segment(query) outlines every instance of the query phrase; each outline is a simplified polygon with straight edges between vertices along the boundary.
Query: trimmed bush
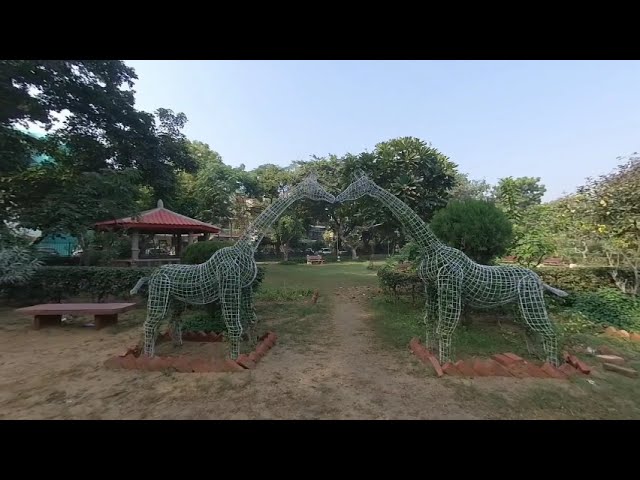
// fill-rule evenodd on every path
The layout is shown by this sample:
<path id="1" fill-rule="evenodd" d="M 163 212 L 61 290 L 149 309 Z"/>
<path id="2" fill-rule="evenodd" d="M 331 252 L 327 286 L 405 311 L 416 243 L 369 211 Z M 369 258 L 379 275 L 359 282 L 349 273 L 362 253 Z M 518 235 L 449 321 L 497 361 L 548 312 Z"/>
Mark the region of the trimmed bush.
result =
<path id="1" fill-rule="evenodd" d="M 186 248 L 181 257 L 181 262 L 185 264 L 198 264 L 206 262 L 216 251 L 229 246 L 233 246 L 233 243 L 216 240 L 212 240 L 208 241 L 202 241 L 193 243 Z"/>
<path id="2" fill-rule="evenodd" d="M 513 231 L 511 223 L 505 213 L 492 203 L 483 200 L 467 199 L 451 202 L 444 208 L 437 211 L 432 220 L 430 226 L 436 236 L 445 243 L 460 250 L 477 262 L 483 264 L 489 264 L 491 260 L 505 253 L 513 238 Z"/>
<path id="3" fill-rule="evenodd" d="M 542 278 L 544 282 L 555 287 L 571 292 L 590 291 L 596 291 L 602 288 L 612 287 L 616 288 L 615 282 L 612 276 L 613 271 L 617 272 L 618 277 L 627 280 L 632 283 L 634 277 L 632 269 L 613 269 L 609 267 L 580 267 L 576 268 L 556 267 L 541 267 L 533 270 Z"/>
<path id="4" fill-rule="evenodd" d="M 545 283 L 568 292 L 594 292 L 604 288 L 617 288 L 611 273 L 615 270 L 608 267 L 567 268 L 563 267 L 544 267 L 532 270 L 540 276 Z M 409 292 L 414 284 L 421 283 L 414 266 L 408 267 L 406 263 L 395 264 L 389 263 L 377 271 L 381 288 L 398 293 Z M 633 280 L 633 272 L 629 269 L 616 269 L 619 278 L 626 279 L 631 283 Z"/>
<path id="5" fill-rule="evenodd" d="M 129 298 L 129 292 L 140 278 L 151 274 L 155 268 L 115 267 L 72 267 L 52 266 L 39 268 L 26 285 L 18 287 L 7 287 L 4 291 L 4 296 L 10 303 L 30 303 L 57 302 L 74 296 L 85 295 L 91 296 L 92 301 L 100 302 L 110 296 Z"/>

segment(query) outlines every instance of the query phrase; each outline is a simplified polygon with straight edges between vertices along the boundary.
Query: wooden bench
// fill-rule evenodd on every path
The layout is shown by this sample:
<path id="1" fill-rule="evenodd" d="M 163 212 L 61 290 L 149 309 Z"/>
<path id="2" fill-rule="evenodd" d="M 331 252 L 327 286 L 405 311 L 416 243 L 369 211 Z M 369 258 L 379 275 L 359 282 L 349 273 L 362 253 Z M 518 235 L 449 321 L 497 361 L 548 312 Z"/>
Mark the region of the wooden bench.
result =
<path id="1" fill-rule="evenodd" d="M 307 260 L 307 264 L 322 264 L 325 262 L 322 256 L 320 255 L 307 255 L 306 258 Z"/>
<path id="2" fill-rule="evenodd" d="M 53 304 L 42 304 L 16 309 L 17 312 L 34 315 L 33 324 L 34 329 L 39 329 L 45 326 L 57 325 L 61 325 L 62 314 L 89 315 L 94 315 L 94 325 L 97 330 L 113 324 L 117 323 L 118 314 L 132 309 L 137 305 L 134 303 L 55 303 Z"/>
<path id="3" fill-rule="evenodd" d="M 550 258 L 548 258 L 543 261 L 542 264 L 548 266 L 564 266 L 564 262 L 563 262 L 562 258 L 554 257 Z"/>

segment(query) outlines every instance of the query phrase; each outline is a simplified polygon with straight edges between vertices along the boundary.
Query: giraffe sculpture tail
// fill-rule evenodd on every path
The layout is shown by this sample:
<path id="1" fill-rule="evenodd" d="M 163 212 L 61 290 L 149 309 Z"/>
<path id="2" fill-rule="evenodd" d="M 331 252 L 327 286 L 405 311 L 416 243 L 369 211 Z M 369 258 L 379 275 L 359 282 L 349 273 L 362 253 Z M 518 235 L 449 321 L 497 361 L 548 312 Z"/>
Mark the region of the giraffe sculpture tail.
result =
<path id="1" fill-rule="evenodd" d="M 560 297 L 566 297 L 570 294 L 562 290 L 552 287 L 546 283 L 542 283 L 543 287 L 547 290 L 556 295 Z"/>
<path id="2" fill-rule="evenodd" d="M 150 277 L 143 277 L 138 280 L 138 281 L 134 287 L 130 290 L 130 295 L 135 295 L 144 284 L 148 282 L 149 278 Z"/>

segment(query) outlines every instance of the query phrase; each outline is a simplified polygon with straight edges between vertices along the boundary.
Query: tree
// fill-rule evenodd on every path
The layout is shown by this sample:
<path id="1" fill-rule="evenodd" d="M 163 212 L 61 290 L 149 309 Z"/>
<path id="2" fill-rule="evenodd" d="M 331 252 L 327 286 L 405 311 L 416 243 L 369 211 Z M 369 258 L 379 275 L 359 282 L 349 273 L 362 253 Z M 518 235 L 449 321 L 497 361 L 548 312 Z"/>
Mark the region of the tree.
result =
<path id="1" fill-rule="evenodd" d="M 30 168 L 20 174 L 4 178 L 0 188 L 7 192 L 3 203 L 7 211 L 7 216 L 18 221 L 22 227 L 42 230 L 45 234 L 66 233 L 76 236 L 83 247 L 85 246 L 85 233 L 95 222 L 134 214 L 136 209 L 135 202 L 139 193 L 136 184 L 139 173 L 132 170 L 115 171 L 107 169 L 102 171 L 77 173 L 63 166 L 48 163 Z"/>
<path id="2" fill-rule="evenodd" d="M 620 157 L 619 160 L 626 160 L 613 172 L 595 179 L 588 179 L 586 184 L 577 191 L 584 199 L 584 210 L 591 222 L 591 231 L 602 240 L 608 262 L 614 269 L 612 274 L 619 288 L 624 292 L 636 295 L 640 288 L 640 156 L 636 153 L 626 157 Z M 628 285 L 625 281 L 618 277 L 616 268 L 628 267 L 634 272 L 634 281 L 632 285 Z"/>
<path id="3" fill-rule="evenodd" d="M 498 183 L 494 188 L 493 194 L 497 203 L 507 214 L 511 220 L 517 222 L 524 211 L 535 205 L 539 205 L 543 196 L 546 191 L 546 187 L 540 183 L 540 177 L 520 177 L 516 178 L 510 177 L 499 179 Z"/>
<path id="4" fill-rule="evenodd" d="M 483 200 L 492 199 L 492 186 L 484 180 L 470 180 L 467 174 L 459 173 L 455 173 L 455 184 L 450 193 L 450 200 L 464 200 L 468 199 Z"/>
<path id="5" fill-rule="evenodd" d="M 30 160 L 34 155 L 45 154 L 51 157 L 54 163 L 62 168 L 67 176 L 95 172 L 134 170 L 139 173 L 138 183 L 153 188 L 156 197 L 168 199 L 173 195 L 176 181 L 176 171 L 193 169 L 195 165 L 186 149 L 186 138 L 181 132 L 187 119 L 182 113 L 175 114 L 169 109 L 159 109 L 153 114 L 136 110 L 133 87 L 136 73 L 121 61 L 110 60 L 104 61 L 0 60 L 0 166 L 4 175 L 20 173 L 30 166 Z M 43 127 L 49 134 L 43 138 L 35 138 L 27 133 L 19 131 L 17 127 L 28 128 L 32 123 Z"/>
<path id="6" fill-rule="evenodd" d="M 289 215 L 281 216 L 273 227 L 275 235 L 276 241 L 280 245 L 280 249 L 283 254 L 283 260 L 288 262 L 288 259 L 290 244 L 296 238 L 304 233 L 304 227 L 302 222 L 299 218 Z"/>
<path id="7" fill-rule="evenodd" d="M 42 262 L 33 256 L 29 250 L 23 247 L 15 246 L 8 248 L 0 247 L 0 287 L 18 284 L 23 284 L 29 280 L 37 270 L 42 266 Z"/>
<path id="8" fill-rule="evenodd" d="M 462 251 L 475 261 L 482 264 L 488 264 L 492 259 L 505 253 L 513 238 L 512 226 L 505 214 L 491 203 L 486 201 L 469 199 L 460 201 L 453 201 L 435 214 L 431 223 L 431 228 L 438 238 L 449 245 Z"/>

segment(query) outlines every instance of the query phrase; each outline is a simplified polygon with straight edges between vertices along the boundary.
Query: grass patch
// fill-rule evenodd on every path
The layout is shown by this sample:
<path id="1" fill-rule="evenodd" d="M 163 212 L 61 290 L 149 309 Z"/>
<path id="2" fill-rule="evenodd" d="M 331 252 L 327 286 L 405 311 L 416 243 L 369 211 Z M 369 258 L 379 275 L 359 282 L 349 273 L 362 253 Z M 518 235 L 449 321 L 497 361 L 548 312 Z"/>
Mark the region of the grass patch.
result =
<path id="1" fill-rule="evenodd" d="M 525 336 L 525 332 L 520 326 L 509 321 L 498 323 L 489 323 L 485 321 L 475 321 L 470 325 L 458 325 L 454 334 L 453 347 L 453 354 L 456 358 L 461 359 L 476 356 L 489 356 L 493 354 L 505 352 L 512 352 L 525 357 L 531 357 L 528 351 Z M 418 337 L 424 342 L 425 336 L 425 328 L 422 308 L 403 298 L 397 299 L 386 295 L 382 295 L 372 299 L 371 306 L 374 313 L 374 327 L 381 341 L 390 347 L 400 349 L 406 349 L 411 338 Z M 538 353 L 539 347 L 533 338 L 529 342 L 534 353 Z M 479 318 L 486 320 L 486 314 Z"/>
<path id="2" fill-rule="evenodd" d="M 305 300 L 313 295 L 313 290 L 309 288 L 305 288 L 285 287 L 277 288 L 266 286 L 261 288 L 256 295 L 256 300 L 261 301 L 296 301 Z"/>
<path id="3" fill-rule="evenodd" d="M 276 288 L 292 289 L 303 288 L 313 290 L 319 290 L 321 294 L 327 294 L 338 288 L 357 286 L 375 286 L 377 282 L 376 272 L 367 268 L 367 263 L 361 262 L 341 262 L 340 264 L 310 265 L 289 265 L 265 264 L 265 277 L 261 289 Z"/>

